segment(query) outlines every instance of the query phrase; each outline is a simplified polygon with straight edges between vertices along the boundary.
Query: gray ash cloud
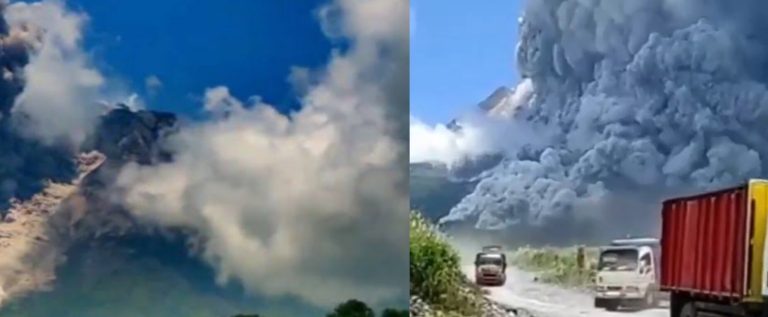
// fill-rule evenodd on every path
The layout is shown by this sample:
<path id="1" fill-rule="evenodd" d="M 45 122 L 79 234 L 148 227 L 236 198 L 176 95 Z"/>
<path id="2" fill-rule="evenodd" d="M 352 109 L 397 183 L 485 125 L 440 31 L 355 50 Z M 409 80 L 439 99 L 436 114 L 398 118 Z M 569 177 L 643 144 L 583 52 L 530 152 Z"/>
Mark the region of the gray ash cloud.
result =
<path id="1" fill-rule="evenodd" d="M 167 158 L 168 154 L 158 149 L 159 127 L 175 126 L 175 115 L 148 111 L 133 111 L 120 107 L 102 115 L 103 109 L 97 101 L 111 98 L 104 89 L 104 79 L 96 68 L 91 65 L 89 58 L 82 48 L 82 29 L 88 19 L 85 14 L 68 10 L 59 2 L 14 2 L 0 1 L 0 99 L 0 210 L 7 210 L 9 197 L 26 199 L 42 189 L 44 180 L 48 179 L 58 182 L 69 181 L 75 174 L 75 164 L 73 160 L 77 151 L 95 149 L 103 152 L 112 160 L 133 160 L 143 164 Z M 109 104 L 113 101 L 102 101 Z"/>
<path id="2" fill-rule="evenodd" d="M 94 131 L 84 143 L 83 150 L 87 151 L 93 149 L 102 153 L 112 160 L 123 162 L 132 161 L 142 164 L 153 164 L 170 160 L 172 155 L 169 150 L 162 147 L 163 140 L 169 135 L 179 130 L 176 114 L 166 112 L 143 110 L 133 111 L 125 107 L 119 107 L 102 116 Z"/>
<path id="3" fill-rule="evenodd" d="M 63 227 L 62 240 L 72 243 L 129 233 L 156 235 L 180 229 L 193 241 L 190 251 L 216 271 L 218 285 L 241 285 L 250 295 L 297 298 L 307 305 L 326 307 L 354 296 L 374 305 L 407 300 L 403 287 L 407 282 L 407 185 L 404 144 L 407 140 L 403 111 L 408 105 L 408 1 L 378 0 L 374 1 L 336 0 L 319 10 L 321 25 L 336 29 L 329 37 L 342 36 L 350 45 L 330 56 L 327 64 L 302 83 L 301 110 L 286 116 L 253 98 L 243 103 L 217 87 L 206 92 L 205 109 L 214 110 L 212 120 L 189 124 L 169 139 L 164 134 L 175 131 L 175 119 L 170 115 L 119 108 L 104 115 L 100 104 L 114 104 L 109 78 L 101 74 L 82 47 L 82 29 L 88 18 L 84 13 L 72 12 L 60 2 L 14 2 L 5 13 L 11 29 L 29 27 L 29 32 L 18 34 L 32 43 L 29 64 L 24 69 L 24 86 L 13 98 L 5 127 L 26 144 L 37 144 L 43 150 L 61 149 L 54 158 L 42 152 L 21 157 L 50 167 L 48 160 L 61 160 L 68 169 L 77 150 L 96 149 L 105 153 L 109 160 L 83 182 L 69 212 L 56 212 L 67 222 L 51 221 Z M 47 169 L 31 181 L 20 174 L 18 183 L 36 182 L 51 177 Z M 13 166 L 7 161 L 0 161 L 0 168 Z M 338 11 L 341 16 L 324 16 Z"/>
<path id="4" fill-rule="evenodd" d="M 38 141 L 21 136 L 12 124 L 12 116 L 17 116 L 23 121 L 24 113 L 12 113 L 17 98 L 23 91 L 26 83 L 25 68 L 29 63 L 36 44 L 39 39 L 37 31 L 33 26 L 22 24 L 12 25 L 8 23 L 5 16 L 7 3 L 3 0 L 0 4 L 0 37 L 0 209 L 5 210 L 8 206 L 8 201 L 12 196 L 24 199 L 41 190 L 45 179 L 51 179 L 55 181 L 62 181 L 70 179 L 75 173 L 75 167 L 71 159 L 71 153 L 67 148 L 55 145 L 45 144 Z"/>
<path id="5" fill-rule="evenodd" d="M 0 78 L 0 113 L 4 117 L 8 115 L 14 104 L 16 98 L 22 91 L 25 83 L 24 68 L 30 61 L 30 51 L 33 45 L 34 36 L 32 30 L 25 26 L 11 27 L 4 16 L 0 16 L 0 71 L 2 72 Z M 5 11 L 6 3 L 0 1 L 0 10 Z"/>
<path id="6" fill-rule="evenodd" d="M 335 0 L 317 11 L 323 28 L 331 38 L 341 37 L 350 44 L 345 50 L 332 54 L 326 65 L 308 77 L 294 74 L 293 80 L 305 94 L 300 96 L 301 109 L 289 115 L 281 114 L 255 96 L 244 101 L 230 95 L 227 86 L 211 87 L 205 91 L 204 107 L 213 118 L 209 121 L 191 123 L 166 141 L 174 156 L 170 162 L 151 165 L 129 164 L 119 171 L 114 190 L 120 194 L 116 202 L 124 206 L 140 223 L 170 229 L 186 229 L 195 233 L 200 258 L 216 270 L 216 280 L 222 284 L 239 283 L 248 293 L 272 296 L 295 296 L 307 304 L 326 308 L 353 297 L 374 305 L 408 300 L 405 288 L 408 278 L 407 189 L 405 111 L 408 105 L 408 2 L 403 0 Z"/>
<path id="7" fill-rule="evenodd" d="M 680 0 L 612 1 L 543 0 L 528 2 L 520 26 L 520 41 L 517 54 L 518 68 L 523 78 L 530 79 L 534 90 L 532 98 L 518 108 L 508 125 L 534 124 L 552 133 L 553 138 L 507 156 L 496 166 L 482 173 L 475 190 L 454 207 L 441 222 L 448 223 L 471 221 L 480 229 L 501 229 L 523 223 L 542 224 L 564 216 L 605 218 L 609 214 L 645 213 L 649 223 L 661 197 L 686 191 L 710 189 L 735 184 L 768 171 L 768 132 L 764 127 L 768 114 L 768 71 L 768 38 L 763 31 L 768 21 L 768 5 L 760 1 L 733 2 Z M 628 193 L 643 192 L 643 202 Z M 637 205 L 637 208 L 622 208 L 623 204 Z M 626 198 L 617 203 L 615 197 Z"/>

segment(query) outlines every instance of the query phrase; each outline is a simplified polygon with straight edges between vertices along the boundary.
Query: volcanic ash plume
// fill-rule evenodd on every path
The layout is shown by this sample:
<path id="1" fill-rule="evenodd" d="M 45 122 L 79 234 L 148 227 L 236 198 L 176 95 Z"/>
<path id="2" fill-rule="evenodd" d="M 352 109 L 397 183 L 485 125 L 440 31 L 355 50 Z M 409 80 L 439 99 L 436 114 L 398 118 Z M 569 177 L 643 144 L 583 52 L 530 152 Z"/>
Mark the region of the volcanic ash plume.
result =
<path id="1" fill-rule="evenodd" d="M 11 38 L 18 38 L 18 42 L 27 44 L 32 50 L 28 65 L 24 67 L 22 72 L 25 81 L 23 90 L 15 101 L 11 102 L 15 129 L 24 135 L 48 144 L 66 144 L 76 146 L 85 139 L 97 122 L 101 111 L 96 102 L 103 99 L 107 88 L 106 80 L 99 70 L 91 65 L 89 56 L 83 48 L 83 30 L 88 18 L 85 14 L 69 11 L 63 2 L 54 0 L 45 0 L 37 2 L 16 2 L 8 6 L 5 15 L 11 28 Z"/>
<path id="2" fill-rule="evenodd" d="M 0 17 L 0 70 L 3 74 L 0 78 L 0 116 L 3 117 L 7 116 L 14 104 L 17 95 L 23 90 L 25 82 L 24 68 L 29 63 L 30 57 L 30 52 L 39 40 L 40 34 L 34 26 L 26 24 L 11 25 L 6 21 L 5 12 L 8 5 L 5 1 L 0 1 L 0 10 L 3 14 Z"/>
<path id="3" fill-rule="evenodd" d="M 633 212 L 612 203 L 610 197 L 636 197 L 635 193 L 652 194 L 642 212 L 653 213 L 660 199 L 669 194 L 731 185 L 763 174 L 768 168 L 764 159 L 768 156 L 768 132 L 763 125 L 768 119 L 768 71 L 768 36 L 764 31 L 768 25 L 768 4 L 757 0 L 733 2 L 681 0 L 639 0 L 635 1 L 591 0 L 543 0 L 529 1 L 520 22 L 520 40 L 517 53 L 518 67 L 526 85 L 532 84 L 533 94 L 524 104 L 513 107 L 514 113 L 506 124 L 539 126 L 553 134 L 543 145 L 524 146 L 482 175 L 474 191 L 453 208 L 441 222 L 470 221 L 480 228 L 503 228 L 520 223 L 540 224 L 564 216 L 602 216 L 601 211 L 617 214 Z M 486 129 L 486 138 L 498 139 L 491 129 Z"/>
<path id="4" fill-rule="evenodd" d="M 406 0 L 343 1 L 320 11 L 326 32 L 349 37 L 352 45 L 348 51 L 334 55 L 316 84 L 309 86 L 300 111 L 287 118 L 254 98 L 245 103 L 230 95 L 225 86 L 206 90 L 205 107 L 218 119 L 183 129 L 169 140 L 174 153 L 173 162 L 151 166 L 130 165 L 123 169 L 117 182 L 124 195 L 121 200 L 139 220 L 163 226 L 188 228 L 198 233 L 203 243 L 201 256 L 217 270 L 221 281 L 236 280 L 255 293 L 274 295 L 292 295 L 319 306 L 331 306 L 350 297 L 373 303 L 408 297 L 404 292 L 408 283 L 406 161 L 404 132 L 408 90 L 408 5 Z"/>
<path id="5" fill-rule="evenodd" d="M 5 302 L 21 297 L 35 291 L 50 289 L 55 278 L 55 269 L 64 259 L 64 252 L 69 241 L 56 234 L 57 229 L 51 219 L 61 214 L 60 209 L 71 210 L 78 209 L 78 199 L 81 193 L 79 186 L 86 177 L 103 163 L 105 158 L 101 153 L 93 152 L 80 155 L 77 160 L 78 170 L 77 177 L 65 183 L 48 182 L 43 190 L 25 201 L 12 200 L 12 205 L 5 217 L 0 217 L 0 253 L 4 256 L 0 257 L 0 307 Z"/>

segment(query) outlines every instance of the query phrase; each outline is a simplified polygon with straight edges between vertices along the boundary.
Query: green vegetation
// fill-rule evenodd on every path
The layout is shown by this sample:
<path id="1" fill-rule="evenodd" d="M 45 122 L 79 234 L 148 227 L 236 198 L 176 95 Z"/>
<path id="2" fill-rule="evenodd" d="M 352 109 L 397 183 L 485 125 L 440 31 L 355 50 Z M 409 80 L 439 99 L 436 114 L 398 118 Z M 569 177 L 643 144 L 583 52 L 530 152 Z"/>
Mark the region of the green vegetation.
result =
<path id="1" fill-rule="evenodd" d="M 352 299 L 338 305 L 332 312 L 326 315 L 326 317 L 377 317 L 373 310 L 368 305 L 361 301 L 354 299 Z M 382 311 L 381 317 L 405 317 L 409 316 L 408 310 L 400 310 L 389 308 Z M 255 314 L 239 314 L 232 317 L 261 317 L 261 315 Z"/>
<path id="2" fill-rule="evenodd" d="M 328 314 L 327 317 L 374 317 L 375 315 L 374 311 L 364 303 L 358 300 L 353 299 L 339 305 L 335 308 L 333 312 Z"/>
<path id="3" fill-rule="evenodd" d="M 326 315 L 326 317 L 375 317 L 376 315 L 373 310 L 363 302 L 355 299 L 352 299 L 338 305 L 334 310 L 334 311 Z M 381 317 L 407 317 L 409 314 L 408 310 L 400 310 L 389 308 L 382 311 Z"/>
<path id="4" fill-rule="evenodd" d="M 417 212 L 412 212 L 410 218 L 410 293 L 417 296 L 439 311 L 445 312 L 449 315 L 462 316 L 477 316 L 479 311 L 479 303 L 477 299 L 480 290 L 468 287 L 460 268 L 460 259 L 458 254 L 424 217 Z"/>
<path id="5" fill-rule="evenodd" d="M 390 309 L 385 309 L 382 313 L 381 317 L 409 317 L 409 311 L 407 310 L 400 310 L 394 309 L 388 308 Z"/>
<path id="6" fill-rule="evenodd" d="M 516 266 L 524 270 L 536 273 L 540 281 L 570 287 L 588 287 L 592 285 L 596 274 L 595 266 L 596 268 L 597 250 L 590 248 L 584 248 L 584 257 L 583 264 L 579 266 L 578 255 L 578 248 L 574 247 L 572 248 L 547 248 L 541 249 L 525 248 L 521 248 L 511 254 L 510 259 L 511 264 Z"/>
<path id="7" fill-rule="evenodd" d="M 126 260 L 120 255 L 113 255 L 114 261 L 125 260 L 125 265 L 115 265 L 103 257 L 97 257 L 100 261 L 91 267 L 77 263 L 85 257 L 70 261 L 58 277 L 58 283 L 52 291 L 37 293 L 10 303 L 0 310 L 0 317 L 46 317 L 50 316 L 73 317 L 103 317 L 170 316 L 201 317 L 220 316 L 222 312 L 243 311 L 248 309 L 248 305 L 241 305 L 234 300 L 201 291 L 182 275 L 171 268 L 143 259 Z M 79 272 L 90 272 L 85 274 Z"/>

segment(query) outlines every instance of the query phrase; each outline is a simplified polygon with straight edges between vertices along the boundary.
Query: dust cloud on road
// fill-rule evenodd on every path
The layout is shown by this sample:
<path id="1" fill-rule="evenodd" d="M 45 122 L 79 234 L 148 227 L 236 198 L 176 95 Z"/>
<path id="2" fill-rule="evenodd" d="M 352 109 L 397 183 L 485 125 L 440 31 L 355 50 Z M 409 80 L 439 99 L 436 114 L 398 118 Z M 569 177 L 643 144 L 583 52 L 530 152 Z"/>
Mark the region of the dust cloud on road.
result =
<path id="1" fill-rule="evenodd" d="M 520 314 L 521 316 L 546 317 L 571 317 L 578 316 L 601 317 L 664 317 L 669 316 L 668 308 L 664 305 L 660 308 L 640 310 L 621 310 L 617 312 L 610 312 L 593 307 L 593 296 L 589 292 L 562 288 L 552 285 L 535 282 L 533 274 L 521 270 L 510 265 L 507 269 L 507 280 L 505 285 L 500 287 L 489 287 L 483 288 L 489 291 L 488 298 L 502 304 L 523 310 Z M 464 265 L 463 270 L 470 280 L 474 281 L 474 267 L 470 265 Z"/>

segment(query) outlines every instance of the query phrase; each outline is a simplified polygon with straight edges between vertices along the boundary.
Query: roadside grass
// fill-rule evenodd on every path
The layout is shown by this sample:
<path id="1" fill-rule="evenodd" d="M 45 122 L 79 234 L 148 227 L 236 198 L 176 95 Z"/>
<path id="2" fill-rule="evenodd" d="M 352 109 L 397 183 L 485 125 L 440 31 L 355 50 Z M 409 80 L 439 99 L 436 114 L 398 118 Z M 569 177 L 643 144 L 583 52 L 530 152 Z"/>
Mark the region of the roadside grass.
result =
<path id="1" fill-rule="evenodd" d="M 524 247 L 512 252 L 509 257 L 511 264 L 516 266 L 521 269 L 536 274 L 539 281 L 562 286 L 576 288 L 591 288 L 594 284 L 598 255 L 598 248 L 584 248 L 584 256 L 583 267 L 579 266 L 577 258 L 578 247 L 562 248 L 536 248 Z"/>
<path id="2" fill-rule="evenodd" d="M 480 301 L 478 300 L 482 295 L 479 288 L 471 286 L 463 275 L 460 265 L 460 258 L 456 250 L 452 248 L 443 236 L 418 211 L 412 211 L 410 217 L 410 295 L 419 297 L 438 311 L 444 316 L 477 316 L 480 311 Z"/>

